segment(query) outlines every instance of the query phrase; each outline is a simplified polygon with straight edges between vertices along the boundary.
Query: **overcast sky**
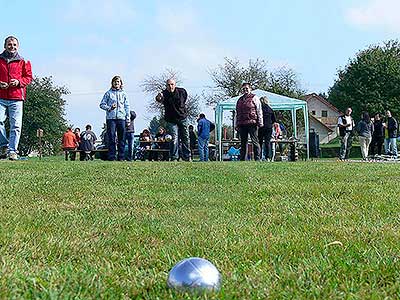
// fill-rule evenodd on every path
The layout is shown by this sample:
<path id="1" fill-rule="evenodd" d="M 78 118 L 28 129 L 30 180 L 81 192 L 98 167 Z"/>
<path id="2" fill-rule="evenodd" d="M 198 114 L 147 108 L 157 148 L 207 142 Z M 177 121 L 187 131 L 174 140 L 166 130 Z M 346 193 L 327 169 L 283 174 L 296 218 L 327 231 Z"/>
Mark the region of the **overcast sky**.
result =
<path id="1" fill-rule="evenodd" d="M 0 22 L 3 38 L 12 34 L 20 39 L 20 54 L 27 59 L 31 60 L 34 74 L 41 76 L 52 76 L 56 84 L 67 86 L 72 93 L 67 97 L 66 116 L 70 124 L 81 127 L 88 123 L 93 124 L 95 132 L 99 133 L 106 114 L 97 107 L 103 95 L 110 85 L 110 79 L 115 75 L 122 75 L 132 108 L 139 114 L 136 124 L 138 130 L 147 127 L 152 116 L 146 110 L 147 103 L 152 99 L 141 92 L 140 83 L 146 76 L 161 73 L 167 68 L 172 68 L 181 72 L 184 81 L 183 86 L 192 94 L 199 94 L 211 84 L 208 71 L 224 62 L 224 57 L 237 58 L 245 65 L 249 59 L 261 58 L 267 61 L 270 67 L 289 66 L 297 72 L 303 88 L 310 92 L 326 92 L 335 80 L 337 69 L 344 66 L 360 50 L 383 41 L 398 38 L 400 31 L 400 0 L 258 0 L 238 1 L 234 0 L 168 1 L 99 0 L 29 1 L 0 1 L 3 13 Z M 203 106 L 204 112 L 212 113 Z"/>

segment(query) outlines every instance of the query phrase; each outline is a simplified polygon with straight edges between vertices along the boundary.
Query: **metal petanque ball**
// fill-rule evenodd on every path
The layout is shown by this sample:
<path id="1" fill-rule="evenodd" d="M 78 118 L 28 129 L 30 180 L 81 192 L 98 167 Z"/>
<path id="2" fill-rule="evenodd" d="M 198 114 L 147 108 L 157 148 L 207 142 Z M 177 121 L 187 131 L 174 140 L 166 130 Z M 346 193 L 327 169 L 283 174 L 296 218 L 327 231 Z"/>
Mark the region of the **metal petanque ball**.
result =
<path id="1" fill-rule="evenodd" d="M 172 140 L 172 136 L 170 134 L 166 134 L 168 135 L 165 135 L 165 141 L 167 142 L 171 142 Z"/>
<path id="2" fill-rule="evenodd" d="M 221 274 L 213 264 L 207 260 L 202 258 L 193 257 L 191 258 L 185 259 L 177 263 L 171 270 L 168 275 L 167 284 L 170 288 L 180 291 L 200 292 L 219 291 L 221 284 Z"/>

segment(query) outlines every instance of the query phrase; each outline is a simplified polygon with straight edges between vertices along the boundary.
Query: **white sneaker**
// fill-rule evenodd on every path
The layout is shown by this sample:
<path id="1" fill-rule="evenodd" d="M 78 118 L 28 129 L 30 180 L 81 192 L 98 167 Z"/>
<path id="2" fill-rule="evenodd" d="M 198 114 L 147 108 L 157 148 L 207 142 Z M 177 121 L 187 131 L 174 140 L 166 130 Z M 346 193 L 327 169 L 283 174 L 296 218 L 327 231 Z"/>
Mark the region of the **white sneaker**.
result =
<path id="1" fill-rule="evenodd" d="M 9 155 L 9 160 L 13 160 L 14 161 L 18 160 L 18 156 L 17 153 L 13 152 L 12 151 Z"/>

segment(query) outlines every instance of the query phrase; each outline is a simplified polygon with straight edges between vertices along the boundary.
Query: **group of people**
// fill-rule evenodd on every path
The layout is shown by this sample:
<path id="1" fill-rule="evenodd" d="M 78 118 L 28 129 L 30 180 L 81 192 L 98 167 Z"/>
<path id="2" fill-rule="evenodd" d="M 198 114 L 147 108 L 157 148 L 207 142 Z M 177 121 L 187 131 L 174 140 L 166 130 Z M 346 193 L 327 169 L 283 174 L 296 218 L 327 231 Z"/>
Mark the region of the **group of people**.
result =
<path id="1" fill-rule="evenodd" d="M 18 160 L 18 147 L 21 134 L 23 109 L 23 103 L 26 97 L 26 87 L 32 80 L 32 71 L 30 62 L 23 59 L 18 53 L 19 45 L 18 39 L 12 35 L 5 39 L 4 50 L 0 55 L 0 158 L 7 157 L 11 160 Z M 106 120 L 108 147 L 108 160 L 133 160 L 134 122 L 136 116 L 135 112 L 131 110 L 127 95 L 123 89 L 123 83 L 120 76 L 114 76 L 111 81 L 111 87 L 104 95 L 100 103 L 100 108 L 106 112 Z M 169 144 L 170 148 L 169 159 L 190 161 L 193 155 L 189 142 L 187 100 L 188 94 L 184 88 L 177 87 L 174 78 L 166 81 L 166 88 L 156 96 L 155 100 L 164 106 L 164 117 L 171 131 L 172 140 Z M 265 141 L 268 150 L 274 120 L 273 115 L 268 109 L 263 113 L 259 99 L 251 93 L 251 88 L 249 84 L 243 84 L 244 95 L 238 102 L 238 126 L 242 141 L 241 159 L 244 160 L 248 133 L 254 145 L 255 160 L 260 158 L 260 146 L 258 139 Z M 63 137 L 62 145 L 66 153 L 66 158 L 75 159 L 76 151 L 81 151 L 82 160 L 93 158 L 89 153 L 94 150 L 95 134 L 91 130 L 91 126 L 87 125 L 86 130 L 82 134 L 69 128 Z M 201 162 L 209 160 L 208 144 L 213 125 L 204 114 L 200 114 L 197 125 L 198 135 L 198 149 Z M 7 138 L 5 122 L 8 113 L 10 128 L 9 138 Z M 257 131 L 258 127 L 263 128 L 257 137 Z M 128 150 L 125 158 L 125 146 L 127 142 Z M 88 140 L 82 138 L 84 133 Z"/>
<path id="2" fill-rule="evenodd" d="M 23 110 L 23 104 L 26 97 L 26 87 L 32 80 L 32 72 L 31 63 L 25 60 L 18 52 L 19 42 L 15 36 L 8 36 L 4 42 L 4 50 L 0 55 L 0 158 L 18 159 L 18 147 L 21 134 Z M 264 143 L 266 159 L 272 159 L 271 141 L 279 135 L 279 131 L 274 112 L 268 104 L 268 99 L 264 97 L 259 98 L 253 94 L 250 83 L 243 83 L 242 88 L 243 94 L 237 102 L 236 107 L 237 119 L 236 126 L 241 138 L 240 160 L 245 160 L 247 156 L 247 145 L 249 136 L 253 146 L 254 160 L 260 160 L 262 156 L 261 149 Z M 341 139 L 341 145 L 339 158 L 343 160 L 348 159 L 353 139 L 354 132 L 358 133 L 362 156 L 365 161 L 369 155 L 382 154 L 382 145 L 384 145 L 384 153 L 397 159 L 397 137 L 398 125 L 397 120 L 393 118 L 390 111 L 385 111 L 386 119 L 385 123 L 379 113 L 374 116 L 372 120 L 367 112 L 363 112 L 361 121 L 355 126 L 354 121 L 351 115 L 352 109 L 348 108 L 343 116 L 338 117 L 338 126 Z M 127 95 L 123 89 L 123 83 L 120 76 L 114 76 L 111 81 L 111 88 L 104 94 L 99 107 L 106 112 L 106 119 L 108 147 L 108 160 L 133 160 L 134 127 L 133 122 L 136 117 L 135 111 L 131 110 Z M 169 159 L 174 160 L 182 159 L 189 162 L 192 158 L 192 154 L 189 139 L 187 101 L 188 94 L 184 88 L 177 87 L 174 78 L 166 81 L 166 88 L 156 96 L 155 100 L 164 105 L 164 117 L 171 131 L 172 140 L 169 144 L 170 148 Z M 94 150 L 95 135 L 91 130 L 91 126 L 87 125 L 85 132 L 81 134 L 68 129 L 63 138 L 63 149 L 68 150 L 81 150 L 86 153 Z M 208 161 L 208 143 L 213 124 L 207 119 L 204 114 L 200 114 L 197 127 L 198 131 L 198 148 L 201 161 Z M 9 122 L 9 137 L 7 137 L 5 122 L 8 114 Z M 75 159 L 74 152 L 71 151 L 70 159 Z M 128 150 L 125 158 L 125 146 L 127 142 Z M 82 160 L 88 159 L 85 153 Z"/>
<path id="3" fill-rule="evenodd" d="M 134 120 L 136 116 L 135 112 L 131 110 L 127 95 L 123 89 L 123 82 L 121 76 L 114 76 L 111 81 L 111 87 L 104 95 L 100 103 L 100 108 L 106 112 L 106 132 L 108 143 L 108 160 L 112 161 L 117 160 L 121 161 L 126 160 L 133 160 Z M 160 128 L 158 134 L 158 143 L 152 144 L 151 148 L 155 147 L 159 149 L 166 150 L 167 144 L 170 150 L 168 154 L 169 160 L 175 161 L 181 159 L 189 162 L 192 158 L 189 143 L 187 100 L 188 94 L 184 88 L 176 87 L 176 83 L 174 79 L 168 79 L 166 82 L 166 88 L 156 96 L 155 100 L 164 105 L 164 118 L 170 131 L 171 140 L 168 144 L 161 142 L 167 133 L 164 128 Z M 208 145 L 212 123 L 206 119 L 205 114 L 200 114 L 198 121 L 199 151 L 200 161 L 208 161 Z M 143 150 L 149 150 L 150 144 L 153 140 L 148 130 L 142 132 L 140 140 Z M 128 142 L 127 152 L 125 152 L 125 146 Z M 162 159 L 167 160 L 164 154 Z"/>
<path id="4" fill-rule="evenodd" d="M 135 153 L 136 159 L 143 160 L 165 161 L 169 160 L 169 151 L 170 147 L 169 143 L 172 138 L 166 131 L 164 127 L 159 127 L 158 131 L 153 138 L 149 129 L 145 128 L 139 135 L 139 146 Z"/>
<path id="5" fill-rule="evenodd" d="M 68 157 L 71 161 L 75 161 L 76 157 L 76 153 L 79 152 L 80 157 L 80 161 L 93 160 L 93 152 L 95 149 L 95 143 L 97 139 L 96 135 L 92 130 L 91 125 L 87 124 L 84 131 L 81 134 L 80 128 L 76 128 L 73 132 L 71 127 L 68 127 L 62 138 L 62 147 L 65 153 L 65 160 L 68 160 Z"/>
<path id="6" fill-rule="evenodd" d="M 384 145 L 384 154 L 392 157 L 396 159 L 398 158 L 397 146 L 398 126 L 398 122 L 392 115 L 390 110 L 385 111 L 386 121 L 380 113 L 376 113 L 372 120 L 368 112 L 362 112 L 361 119 L 356 126 L 352 116 L 352 108 L 347 108 L 344 115 L 340 116 L 338 119 L 338 123 L 339 133 L 341 141 L 341 145 L 339 157 L 340 160 L 347 160 L 349 157 L 354 135 L 356 132 L 358 134 L 361 152 L 363 160 L 373 159 L 376 155 L 381 156 L 382 154 L 382 145 Z"/>

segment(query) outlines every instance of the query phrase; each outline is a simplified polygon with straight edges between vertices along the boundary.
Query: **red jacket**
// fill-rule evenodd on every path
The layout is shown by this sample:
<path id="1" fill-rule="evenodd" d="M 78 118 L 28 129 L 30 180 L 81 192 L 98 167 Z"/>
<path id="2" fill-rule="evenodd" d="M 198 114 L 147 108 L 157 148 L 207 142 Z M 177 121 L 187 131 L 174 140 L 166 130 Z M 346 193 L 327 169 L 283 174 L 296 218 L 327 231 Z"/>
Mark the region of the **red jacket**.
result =
<path id="1" fill-rule="evenodd" d="M 238 99 L 236 106 L 237 120 L 237 126 L 248 125 L 256 125 L 257 123 L 257 110 L 256 105 L 253 100 L 253 99 L 255 95 L 253 94 L 247 94 L 249 95 L 244 95 Z"/>
<path id="2" fill-rule="evenodd" d="M 65 148 L 75 148 L 77 147 L 77 143 L 75 135 L 72 131 L 68 131 L 64 133 L 62 140 L 62 147 Z"/>
<path id="3" fill-rule="evenodd" d="M 5 82 L 9 84 L 11 79 L 16 79 L 19 81 L 19 85 L 16 87 L 9 87 L 6 89 L 0 89 L 0 99 L 13 100 L 26 100 L 26 87 L 32 80 L 32 73 L 30 61 L 26 61 L 18 55 L 8 63 L 5 58 L 0 55 L 0 81 Z"/>

